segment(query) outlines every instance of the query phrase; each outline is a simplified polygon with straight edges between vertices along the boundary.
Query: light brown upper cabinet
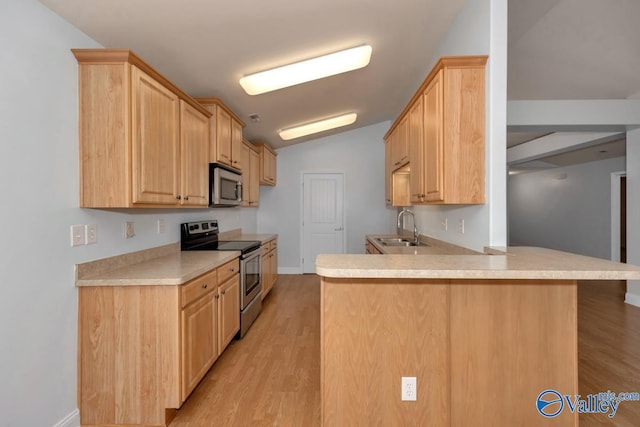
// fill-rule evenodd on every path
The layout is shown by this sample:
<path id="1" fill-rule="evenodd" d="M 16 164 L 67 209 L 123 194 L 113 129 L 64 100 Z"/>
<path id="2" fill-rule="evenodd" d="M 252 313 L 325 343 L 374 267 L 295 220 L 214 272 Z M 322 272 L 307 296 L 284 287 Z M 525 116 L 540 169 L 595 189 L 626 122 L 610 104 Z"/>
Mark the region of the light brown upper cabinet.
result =
<path id="1" fill-rule="evenodd" d="M 391 151 L 392 149 L 392 156 L 391 163 L 394 170 L 395 170 L 409 163 L 408 122 L 408 117 L 405 115 L 400 121 L 394 132 L 391 140 L 392 144 Z"/>
<path id="2" fill-rule="evenodd" d="M 259 180 L 260 176 L 259 165 L 259 154 L 256 147 L 252 144 L 245 140 L 242 143 L 242 161 L 243 171 L 242 175 L 243 189 L 242 203 L 240 204 L 244 207 L 258 207 L 259 203 Z"/>
<path id="3" fill-rule="evenodd" d="M 409 156 L 409 152 L 405 146 L 407 142 L 407 130 L 408 121 L 404 120 L 403 125 L 395 128 L 385 139 L 385 204 L 393 206 L 410 206 L 409 191 L 410 168 L 408 164 Z"/>
<path id="4" fill-rule="evenodd" d="M 242 130 L 245 125 L 242 121 L 221 99 L 213 97 L 214 98 L 195 98 L 200 103 L 212 114 L 210 121 L 210 163 L 221 163 L 242 171 Z"/>
<path id="5" fill-rule="evenodd" d="M 209 119 L 189 104 L 181 101 L 181 117 L 180 121 L 181 137 L 181 169 L 182 173 L 181 184 L 182 205 L 199 206 L 208 206 L 209 167 L 208 163 L 209 151 Z"/>
<path id="6" fill-rule="evenodd" d="M 390 135 L 408 119 L 408 134 L 411 176 L 410 181 L 411 204 L 481 204 L 485 202 L 485 76 L 486 56 L 466 56 L 462 57 L 444 57 L 440 59 L 385 137 Z"/>
<path id="7" fill-rule="evenodd" d="M 276 158 L 277 154 L 268 144 L 261 142 L 252 142 L 258 149 L 260 157 L 260 185 L 275 186 L 276 184 Z"/>
<path id="8" fill-rule="evenodd" d="M 78 62 L 79 86 L 80 207 L 103 208 L 208 206 L 208 141 L 209 137 L 208 122 L 209 112 L 129 50 L 125 49 L 72 49 Z"/>
<path id="9" fill-rule="evenodd" d="M 410 183 L 410 203 L 415 204 L 423 202 L 426 191 L 424 188 L 425 182 L 424 174 L 425 168 L 424 145 L 423 141 L 424 127 L 424 118 L 423 97 L 418 97 L 409 110 L 409 123 L 408 136 L 411 162 Z"/>
<path id="10" fill-rule="evenodd" d="M 385 201 L 386 205 L 391 205 L 392 201 L 392 172 L 393 174 L 392 165 L 392 159 L 391 152 L 392 142 L 390 137 L 385 140 Z"/>

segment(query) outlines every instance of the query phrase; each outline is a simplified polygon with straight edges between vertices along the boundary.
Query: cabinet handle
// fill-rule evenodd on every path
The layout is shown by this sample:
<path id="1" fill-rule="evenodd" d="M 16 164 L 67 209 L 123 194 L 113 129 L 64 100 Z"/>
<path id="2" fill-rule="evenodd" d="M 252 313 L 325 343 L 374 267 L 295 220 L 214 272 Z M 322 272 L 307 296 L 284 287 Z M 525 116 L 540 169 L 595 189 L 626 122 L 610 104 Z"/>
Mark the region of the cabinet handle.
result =
<path id="1" fill-rule="evenodd" d="M 235 268 L 231 268 L 230 271 L 231 272 L 235 272 Z"/>
<path id="2" fill-rule="evenodd" d="M 203 284 L 202 287 L 203 289 L 207 289 L 208 288 L 208 284 Z"/>
<path id="3" fill-rule="evenodd" d="M 185 195 L 184 200 L 189 200 L 189 198 L 190 197 L 186 196 Z"/>
<path id="4" fill-rule="evenodd" d="M 222 293 L 222 295 L 225 295 L 226 294 L 226 290 L 223 290 Z"/>
<path id="5" fill-rule="evenodd" d="M 181 200 L 182 196 L 181 198 L 181 195 L 177 195 L 176 198 L 177 200 Z"/>
<path id="6" fill-rule="evenodd" d="M 219 299 L 219 295 L 217 293 L 215 296 L 215 299 Z"/>

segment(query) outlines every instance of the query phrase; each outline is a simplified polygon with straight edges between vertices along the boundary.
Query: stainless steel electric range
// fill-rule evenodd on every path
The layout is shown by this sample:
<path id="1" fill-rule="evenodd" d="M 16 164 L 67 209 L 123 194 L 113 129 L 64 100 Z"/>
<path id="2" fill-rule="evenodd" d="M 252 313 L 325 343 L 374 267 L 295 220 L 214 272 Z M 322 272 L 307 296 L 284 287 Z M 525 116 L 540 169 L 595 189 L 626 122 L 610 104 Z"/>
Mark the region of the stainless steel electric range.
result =
<path id="1" fill-rule="evenodd" d="M 247 241 L 219 240 L 219 229 L 217 220 L 181 223 L 181 250 L 185 251 L 202 250 L 231 250 L 241 252 L 240 261 L 240 329 L 238 336 L 241 339 L 258 316 L 262 308 L 261 241 Z"/>

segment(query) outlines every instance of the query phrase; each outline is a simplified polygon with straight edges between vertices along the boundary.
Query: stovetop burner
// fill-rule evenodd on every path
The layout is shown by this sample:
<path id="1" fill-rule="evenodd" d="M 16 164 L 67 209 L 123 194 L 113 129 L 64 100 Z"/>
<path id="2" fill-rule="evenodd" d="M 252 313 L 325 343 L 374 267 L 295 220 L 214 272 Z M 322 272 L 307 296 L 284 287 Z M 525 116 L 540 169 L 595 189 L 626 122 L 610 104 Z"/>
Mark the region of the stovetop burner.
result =
<path id="1" fill-rule="evenodd" d="M 219 240 L 219 229 L 217 220 L 212 220 L 208 221 L 202 221 L 186 223 L 181 224 L 181 251 L 204 250 L 214 250 L 239 251 L 244 255 L 259 248 L 262 242 L 258 241 L 251 241 Z"/>

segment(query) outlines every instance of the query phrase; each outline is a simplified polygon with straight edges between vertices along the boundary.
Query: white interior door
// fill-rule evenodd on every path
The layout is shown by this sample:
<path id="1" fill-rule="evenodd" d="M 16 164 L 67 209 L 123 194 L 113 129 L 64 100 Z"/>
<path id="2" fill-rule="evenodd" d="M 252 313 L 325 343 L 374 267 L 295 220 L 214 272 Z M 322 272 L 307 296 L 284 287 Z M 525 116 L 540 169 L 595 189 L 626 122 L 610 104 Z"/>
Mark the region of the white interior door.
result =
<path id="1" fill-rule="evenodd" d="M 303 186 L 302 195 L 303 203 L 302 240 L 302 267 L 303 273 L 315 273 L 315 257 L 320 254 L 344 253 L 345 244 L 344 209 L 344 173 L 303 173 Z"/>

